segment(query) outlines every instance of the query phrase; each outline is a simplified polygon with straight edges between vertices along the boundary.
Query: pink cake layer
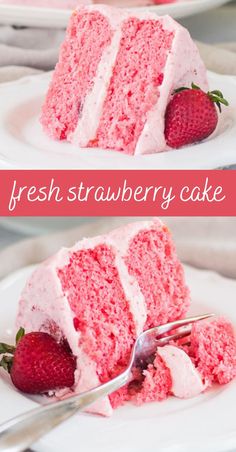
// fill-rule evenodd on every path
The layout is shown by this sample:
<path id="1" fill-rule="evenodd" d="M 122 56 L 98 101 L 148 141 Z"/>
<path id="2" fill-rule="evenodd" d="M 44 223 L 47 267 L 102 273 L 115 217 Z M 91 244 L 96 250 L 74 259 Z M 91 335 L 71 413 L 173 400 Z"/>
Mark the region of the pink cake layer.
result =
<path id="1" fill-rule="evenodd" d="M 127 365 L 134 340 L 146 327 L 185 316 L 189 304 L 189 292 L 185 283 L 183 269 L 178 260 L 169 230 L 158 220 L 130 224 L 107 235 L 83 240 L 70 249 L 63 249 L 53 257 L 38 267 L 29 280 L 21 296 L 17 324 L 23 326 L 28 331 L 47 331 L 59 340 L 66 338 L 73 353 L 77 358 L 76 384 L 73 390 L 79 392 L 89 389 L 117 375 Z M 127 387 L 120 391 L 90 409 L 96 412 L 110 415 L 112 406 L 117 406 L 127 399 Z"/>
<path id="2" fill-rule="evenodd" d="M 41 121 L 47 134 L 56 139 L 65 139 L 81 147 L 98 147 L 117 150 L 130 154 L 156 153 L 167 148 L 164 133 L 164 122 L 166 107 L 174 90 L 182 86 L 190 86 L 193 81 L 203 89 L 208 89 L 205 67 L 187 30 L 168 16 L 159 17 L 149 12 L 133 12 L 123 9 L 118 9 L 103 5 L 79 7 L 72 15 L 49 90 L 43 107 Z"/>

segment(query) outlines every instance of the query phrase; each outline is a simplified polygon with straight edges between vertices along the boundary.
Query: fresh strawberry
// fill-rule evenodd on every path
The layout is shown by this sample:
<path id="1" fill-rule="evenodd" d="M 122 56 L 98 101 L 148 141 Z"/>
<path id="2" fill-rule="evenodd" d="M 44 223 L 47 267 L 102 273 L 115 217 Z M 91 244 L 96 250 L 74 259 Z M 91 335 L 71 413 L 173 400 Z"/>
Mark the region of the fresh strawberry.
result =
<path id="1" fill-rule="evenodd" d="M 55 339 L 49 334 L 41 332 L 33 332 L 26 334 L 22 327 L 17 333 L 15 346 L 10 346 L 0 342 L 0 354 L 4 354 L 0 362 L 0 366 L 9 372 L 13 383 L 19 390 L 26 393 L 37 394 L 67 387 L 72 387 L 74 383 L 74 374 L 76 367 L 76 363 L 75 358 L 65 345 L 64 343 L 57 343 Z"/>
<path id="2" fill-rule="evenodd" d="M 199 87 L 194 84 L 193 83 L 191 88 L 180 88 L 175 91 L 167 107 L 165 117 L 165 136 L 168 146 L 175 148 L 179 148 L 185 145 L 201 141 L 213 133 L 218 123 L 218 115 L 216 107 L 217 106 L 221 112 L 221 104 L 228 105 L 221 92 L 217 90 L 210 92 L 204 92 Z"/>

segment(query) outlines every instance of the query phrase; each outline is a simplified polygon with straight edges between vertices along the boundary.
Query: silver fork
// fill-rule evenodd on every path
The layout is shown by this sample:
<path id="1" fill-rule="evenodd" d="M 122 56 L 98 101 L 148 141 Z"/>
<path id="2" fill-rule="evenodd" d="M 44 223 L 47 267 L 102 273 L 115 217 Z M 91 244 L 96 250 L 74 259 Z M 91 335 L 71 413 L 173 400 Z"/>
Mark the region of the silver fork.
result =
<path id="1" fill-rule="evenodd" d="M 132 369 L 145 363 L 149 357 L 155 353 L 158 346 L 162 346 L 167 344 L 172 340 L 180 339 L 189 335 L 191 331 L 192 323 L 211 317 L 214 314 L 205 314 L 168 323 L 148 330 L 139 335 L 134 344 L 128 366 L 121 374 L 106 383 L 86 392 L 71 397 L 65 400 L 57 402 L 31 410 L 21 415 L 15 417 L 5 423 L 0 425 L 0 451 L 8 452 L 21 452 L 28 448 L 40 438 L 62 422 L 69 418 L 77 412 L 87 407 L 98 399 L 108 395 L 117 390 L 132 380 Z M 174 330 L 176 332 L 168 336 L 162 336 L 165 334 Z"/>

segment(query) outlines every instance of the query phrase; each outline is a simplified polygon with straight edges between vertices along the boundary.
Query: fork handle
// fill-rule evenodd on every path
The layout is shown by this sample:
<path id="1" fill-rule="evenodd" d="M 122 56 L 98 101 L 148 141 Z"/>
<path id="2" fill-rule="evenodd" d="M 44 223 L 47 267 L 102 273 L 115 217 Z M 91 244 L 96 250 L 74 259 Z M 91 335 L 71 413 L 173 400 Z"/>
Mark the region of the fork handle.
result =
<path id="1" fill-rule="evenodd" d="M 62 401 L 57 402 L 31 410 L 21 415 L 15 417 L 5 423 L 0 425 L 0 451 L 5 452 L 21 452 L 29 447 L 40 438 L 62 422 L 74 415 L 78 411 L 82 410 L 100 398 L 108 395 L 126 384 L 129 380 L 130 373 L 128 369 L 112 380 L 91 390 L 72 397 Z"/>

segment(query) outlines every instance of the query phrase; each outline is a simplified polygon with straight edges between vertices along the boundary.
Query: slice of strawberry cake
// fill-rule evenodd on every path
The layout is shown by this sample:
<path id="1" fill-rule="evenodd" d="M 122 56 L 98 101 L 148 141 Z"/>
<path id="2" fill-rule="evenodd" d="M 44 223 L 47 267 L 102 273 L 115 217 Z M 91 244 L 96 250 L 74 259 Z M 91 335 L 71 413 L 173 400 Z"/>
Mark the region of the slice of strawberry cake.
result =
<path id="1" fill-rule="evenodd" d="M 81 392 L 107 381 L 121 372 L 128 362 L 132 346 L 138 334 L 150 327 L 183 317 L 189 307 L 189 292 L 185 283 L 183 269 L 179 261 L 168 229 L 159 220 L 135 223 L 114 231 L 107 235 L 83 240 L 70 249 L 63 249 L 50 259 L 38 267 L 29 280 L 21 296 L 17 323 L 18 327 L 24 327 L 26 331 L 44 331 L 51 334 L 59 341 L 65 337 L 69 346 L 77 360 L 77 366 L 74 391 Z M 108 415 L 114 406 L 118 405 L 127 399 L 127 389 L 119 391 L 112 397 L 99 402 L 92 410 Z"/>
<path id="2" fill-rule="evenodd" d="M 65 40 L 61 48 L 59 59 L 43 106 L 41 120 L 44 129 L 50 137 L 60 140 L 67 140 L 79 147 L 97 147 L 118 150 L 131 155 L 155 153 L 166 149 L 165 128 L 165 114 L 168 103 L 174 91 L 183 86 L 190 88 L 193 82 L 204 90 L 208 89 L 206 70 L 198 51 L 187 30 L 168 16 L 159 17 L 154 13 L 119 9 L 103 5 L 90 5 L 86 7 L 80 7 L 73 12 L 68 27 Z"/>
<path id="3" fill-rule="evenodd" d="M 9 5 L 25 6 L 47 8 L 72 9 L 76 8 L 79 5 L 86 5 L 95 3 L 95 4 L 100 2 L 97 0 L 0 0 L 0 4 Z M 125 7 L 136 6 L 146 6 L 154 4 L 160 4 L 177 3 L 183 0 L 116 0 L 107 0 L 105 3 L 109 5 L 113 5 L 121 7 L 121 6 Z"/>
<path id="4" fill-rule="evenodd" d="M 16 350 L 17 355 L 10 370 L 12 381 L 21 383 L 16 387 L 27 392 L 47 387 L 51 390 L 41 392 L 51 392 L 59 399 L 88 390 L 115 377 L 127 366 L 133 344 L 138 334 L 151 327 L 184 317 L 189 306 L 189 291 L 185 283 L 183 269 L 178 259 L 169 231 L 158 219 L 128 225 L 105 235 L 83 240 L 70 249 L 63 249 L 38 267 L 27 283 L 21 296 L 17 320 L 17 328 L 24 328 L 26 333 L 24 343 L 20 340 Z M 150 358 L 144 366 L 133 371 L 133 379 L 128 385 L 90 407 L 89 411 L 109 416 L 113 409 L 128 401 L 139 405 L 145 402 L 164 400 L 171 395 L 181 398 L 195 397 L 214 383 L 226 384 L 236 376 L 236 342 L 234 330 L 231 324 L 223 318 L 214 318 L 210 321 L 202 321 L 193 325 L 192 332 L 188 338 L 158 348 L 155 356 Z M 32 376 L 32 370 L 27 358 L 21 355 L 27 349 L 27 355 L 31 354 L 35 361 L 34 368 L 38 368 L 37 357 L 30 347 L 33 340 L 41 354 L 40 361 L 45 356 L 46 368 L 50 367 L 49 375 L 53 375 L 53 365 L 57 370 L 54 378 L 55 386 L 39 368 L 38 383 L 29 381 L 28 375 Z M 23 375 L 19 375 L 19 370 L 27 361 L 27 366 Z M 14 348 L 2 344 L 1 348 L 8 351 Z M 9 356 L 0 365 L 9 366 Z M 49 343 L 50 349 L 44 350 L 44 343 Z M 55 356 L 50 358 L 51 350 L 55 350 Z M 63 354 L 63 366 L 54 363 L 61 363 Z M 67 381 L 63 388 L 62 381 Z M 66 378 L 67 372 L 70 378 Z"/>

